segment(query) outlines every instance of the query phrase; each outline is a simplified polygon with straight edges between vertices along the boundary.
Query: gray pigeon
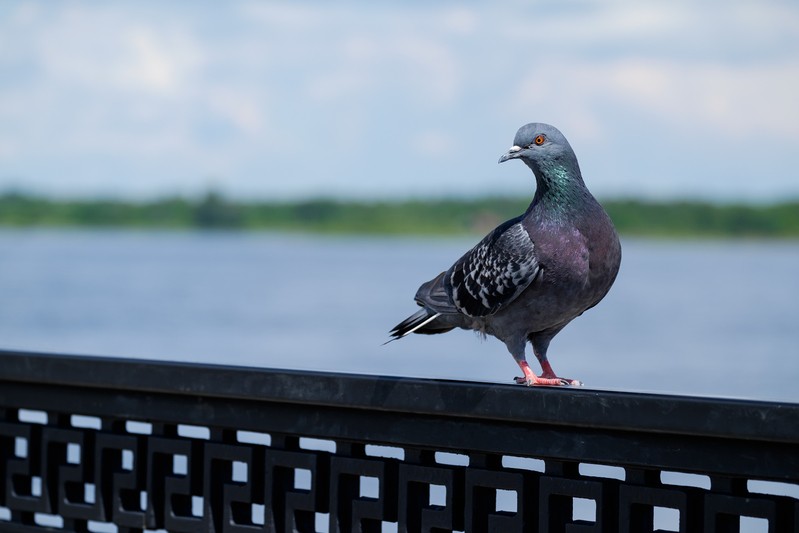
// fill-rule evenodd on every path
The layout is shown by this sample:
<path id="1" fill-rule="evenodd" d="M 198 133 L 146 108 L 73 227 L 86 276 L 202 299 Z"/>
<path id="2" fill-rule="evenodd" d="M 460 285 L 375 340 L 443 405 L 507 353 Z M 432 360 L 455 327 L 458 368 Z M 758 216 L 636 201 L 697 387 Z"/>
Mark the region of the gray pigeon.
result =
<path id="1" fill-rule="evenodd" d="M 531 123 L 519 128 L 510 150 L 499 159 L 499 163 L 512 159 L 520 159 L 534 172 L 537 184 L 535 195 L 525 213 L 500 225 L 444 272 L 420 287 L 414 299 L 421 309 L 392 329 L 392 341 L 412 333 L 431 334 L 442 333 L 458 327 L 494 336 L 504 343 L 524 374 L 516 382 L 529 385 L 580 385 L 580 381 L 557 377 L 548 361 L 547 350 L 551 341 L 570 321 L 598 303 L 607 294 L 617 275 L 621 258 L 620 242 L 610 218 L 585 186 L 574 152 L 562 133 L 553 126 L 541 123 Z M 539 377 L 532 371 L 524 356 L 528 340 L 544 372 Z"/>

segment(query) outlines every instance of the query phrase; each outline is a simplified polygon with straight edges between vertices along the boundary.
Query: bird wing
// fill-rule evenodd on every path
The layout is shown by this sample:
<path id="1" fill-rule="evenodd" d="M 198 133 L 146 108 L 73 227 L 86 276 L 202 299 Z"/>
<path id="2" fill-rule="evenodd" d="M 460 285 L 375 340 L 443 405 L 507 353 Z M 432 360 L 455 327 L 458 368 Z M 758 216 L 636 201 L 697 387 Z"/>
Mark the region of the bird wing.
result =
<path id="1" fill-rule="evenodd" d="M 532 282 L 542 269 L 536 257 L 534 243 L 518 218 L 507 222 L 493 231 L 455 263 L 445 274 L 444 281 L 446 289 L 454 305 L 462 313 L 476 318 L 493 314 L 516 299 Z"/>
<path id="2" fill-rule="evenodd" d="M 460 313 L 460 309 L 453 305 L 452 299 L 447 289 L 445 279 L 448 272 L 442 272 L 433 279 L 421 285 L 416 294 L 415 301 L 421 306 L 426 307 L 439 313 L 448 314 L 456 314 Z"/>

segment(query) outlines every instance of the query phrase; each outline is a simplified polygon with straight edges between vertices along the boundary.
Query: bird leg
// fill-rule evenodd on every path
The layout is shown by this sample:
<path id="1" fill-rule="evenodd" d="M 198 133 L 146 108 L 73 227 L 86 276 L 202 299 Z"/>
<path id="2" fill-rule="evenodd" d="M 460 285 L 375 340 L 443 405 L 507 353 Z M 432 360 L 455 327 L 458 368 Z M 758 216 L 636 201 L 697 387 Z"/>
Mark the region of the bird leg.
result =
<path id="1" fill-rule="evenodd" d="M 540 377 L 535 375 L 528 365 L 522 351 L 521 357 L 514 357 L 524 373 L 524 377 L 520 378 L 516 378 L 516 382 L 530 386 L 535 385 L 553 385 L 557 386 L 562 385 L 581 386 L 583 382 L 557 376 L 548 361 L 546 355 L 550 342 L 555 335 L 562 329 L 565 324 L 561 326 L 533 334 L 528 335 L 527 339 L 531 342 L 533 349 L 535 355 L 541 365 L 542 373 Z"/>
<path id="2" fill-rule="evenodd" d="M 540 385 L 558 386 L 567 385 L 581 385 L 580 381 L 557 377 L 547 361 L 542 364 L 543 372 L 541 377 L 535 375 L 526 360 L 521 360 L 518 363 L 524 375 L 523 377 L 516 377 L 515 381 L 520 384 L 525 384 L 529 386 Z"/>

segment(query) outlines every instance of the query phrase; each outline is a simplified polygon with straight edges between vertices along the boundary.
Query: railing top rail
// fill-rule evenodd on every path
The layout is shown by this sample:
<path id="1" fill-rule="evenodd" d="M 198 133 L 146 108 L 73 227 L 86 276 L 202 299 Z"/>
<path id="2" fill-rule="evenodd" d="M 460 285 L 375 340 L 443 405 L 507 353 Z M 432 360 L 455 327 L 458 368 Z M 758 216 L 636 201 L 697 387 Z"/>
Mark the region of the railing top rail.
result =
<path id="1" fill-rule="evenodd" d="M 396 412 L 516 422 L 520 424 L 542 424 L 627 431 L 799 443 L 799 404 L 585 389 L 535 388 L 489 383 L 256 368 L 115 358 L 0 351 L 0 382 L 32 383 L 47 386 L 78 387 L 245 400 Z"/>

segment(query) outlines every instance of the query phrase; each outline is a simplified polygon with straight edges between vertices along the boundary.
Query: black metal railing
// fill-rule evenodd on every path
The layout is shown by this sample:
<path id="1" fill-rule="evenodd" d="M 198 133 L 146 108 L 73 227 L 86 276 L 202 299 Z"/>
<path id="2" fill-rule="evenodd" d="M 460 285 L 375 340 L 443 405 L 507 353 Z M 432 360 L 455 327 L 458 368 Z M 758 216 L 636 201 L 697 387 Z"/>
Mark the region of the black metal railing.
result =
<path id="1" fill-rule="evenodd" d="M 63 530 L 105 532 L 177 531 L 482 532 L 645 532 L 663 528 L 680 532 L 753 530 L 775 532 L 799 532 L 799 405 L 465 382 L 243 368 L 116 359 L 0 352 L 0 531 Z"/>

